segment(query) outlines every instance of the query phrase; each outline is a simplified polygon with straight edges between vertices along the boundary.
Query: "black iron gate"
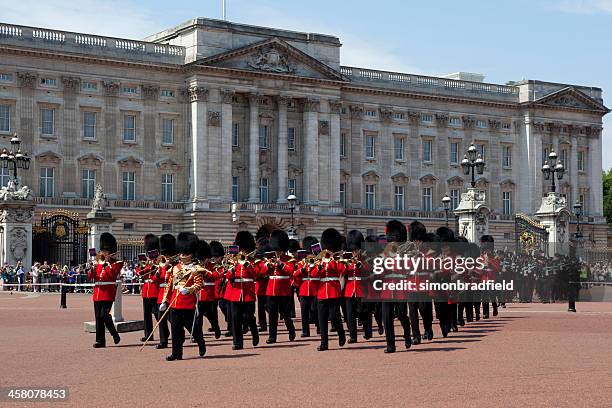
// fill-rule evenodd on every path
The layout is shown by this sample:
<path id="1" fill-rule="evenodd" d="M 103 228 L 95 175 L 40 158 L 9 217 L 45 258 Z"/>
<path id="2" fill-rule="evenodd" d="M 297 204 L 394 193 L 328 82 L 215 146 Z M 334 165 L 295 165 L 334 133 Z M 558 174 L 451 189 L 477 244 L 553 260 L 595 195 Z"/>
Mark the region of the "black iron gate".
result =
<path id="1" fill-rule="evenodd" d="M 548 232 L 544 226 L 524 214 L 515 214 L 515 235 L 516 251 L 531 253 L 541 251 L 547 254 L 548 252 Z"/>
<path id="2" fill-rule="evenodd" d="M 87 262 L 87 243 L 89 231 L 89 227 L 86 222 L 79 221 L 78 214 L 62 210 L 50 212 L 43 212 L 40 223 L 33 225 L 33 261 L 38 262 L 42 262 L 46 261 L 50 264 L 67 265 L 71 266 L 81 264 Z"/>

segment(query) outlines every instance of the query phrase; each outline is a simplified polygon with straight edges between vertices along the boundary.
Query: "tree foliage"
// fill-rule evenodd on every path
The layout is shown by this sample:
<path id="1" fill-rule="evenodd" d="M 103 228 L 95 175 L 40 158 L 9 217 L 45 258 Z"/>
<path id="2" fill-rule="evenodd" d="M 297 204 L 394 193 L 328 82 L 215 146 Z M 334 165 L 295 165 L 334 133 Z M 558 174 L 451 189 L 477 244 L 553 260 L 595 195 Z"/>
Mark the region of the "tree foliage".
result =
<path id="1" fill-rule="evenodd" d="M 612 168 L 607 171 L 603 171 L 603 203 L 604 215 L 608 224 L 612 224 Z"/>

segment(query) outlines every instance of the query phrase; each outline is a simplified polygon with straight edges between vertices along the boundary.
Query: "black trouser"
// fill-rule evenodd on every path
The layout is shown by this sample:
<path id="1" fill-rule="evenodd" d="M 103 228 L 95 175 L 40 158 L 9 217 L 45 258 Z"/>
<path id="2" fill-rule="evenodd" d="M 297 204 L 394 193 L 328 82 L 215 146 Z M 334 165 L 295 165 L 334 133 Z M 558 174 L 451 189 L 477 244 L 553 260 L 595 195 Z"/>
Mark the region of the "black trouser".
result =
<path id="1" fill-rule="evenodd" d="M 293 286 L 291 286 L 290 305 L 289 307 L 290 315 L 293 319 L 294 318 L 296 317 L 295 300 L 296 288 Z"/>
<path id="2" fill-rule="evenodd" d="M 433 309 L 432 300 L 422 302 L 418 302 L 418 306 L 419 312 L 422 318 L 424 331 L 428 332 L 432 332 L 433 316 Z"/>
<path id="3" fill-rule="evenodd" d="M 96 343 L 102 344 L 106 345 L 105 338 L 105 325 L 108 330 L 110 334 L 114 337 L 118 336 L 118 334 L 111 316 L 110 313 L 113 303 L 113 301 L 94 301 L 94 307 L 96 330 Z"/>
<path id="4" fill-rule="evenodd" d="M 290 296 L 268 296 L 269 326 L 269 338 L 276 341 L 277 335 L 278 317 L 280 312 L 280 317 L 284 320 L 286 327 L 290 335 L 291 336 L 295 334 L 295 329 L 290 312 Z"/>
<path id="5" fill-rule="evenodd" d="M 391 302 L 393 301 L 382 302 L 382 318 L 387 345 L 388 348 L 395 348 L 395 335 L 394 322 L 396 314 L 402 326 L 404 334 L 404 340 L 407 341 L 410 337 L 411 332 L 408 314 L 408 306 L 405 301 Z"/>
<path id="6" fill-rule="evenodd" d="M 339 310 L 340 306 L 340 297 L 335 299 L 319 299 L 317 304 L 319 325 L 321 336 L 321 346 L 326 347 L 328 346 L 328 321 L 331 320 L 333 325 L 337 328 L 339 339 L 342 343 L 345 339 L 345 333 L 344 328 L 340 319 L 340 314 Z"/>
<path id="7" fill-rule="evenodd" d="M 221 310 L 224 316 L 227 326 L 227 331 L 233 332 L 232 331 L 232 323 L 231 302 L 224 299 L 219 300 L 219 307 Z"/>
<path id="8" fill-rule="evenodd" d="M 412 335 L 415 337 L 420 337 L 421 335 L 419 324 L 419 302 L 408 302 L 408 307 L 409 319 L 411 327 Z"/>
<path id="9" fill-rule="evenodd" d="M 458 307 L 458 322 L 463 322 L 465 321 L 464 317 L 464 313 L 466 309 L 466 302 L 459 302 Z"/>
<path id="10" fill-rule="evenodd" d="M 195 330 L 194 327 L 195 309 L 178 309 L 172 308 L 171 313 L 172 352 L 173 357 L 182 358 L 183 354 L 183 344 L 185 340 L 185 329 L 187 329 L 193 336 L 199 346 L 203 346 L 205 343 L 201 330 Z"/>
<path id="11" fill-rule="evenodd" d="M 243 347 L 244 338 L 243 327 L 244 323 L 246 323 L 254 339 L 259 337 L 255 316 L 255 302 L 231 302 L 231 308 L 230 306 L 232 323 L 233 345 L 236 346 Z"/>
<path id="12" fill-rule="evenodd" d="M 346 320 L 349 333 L 349 338 L 355 340 L 357 339 L 357 323 L 358 317 L 362 322 L 365 337 L 369 339 L 372 335 L 372 322 L 370 313 L 364 311 L 368 305 L 362 304 L 362 299 L 357 297 L 345 298 L 346 316 Z"/>
<path id="13" fill-rule="evenodd" d="M 155 316 L 157 320 L 159 319 L 158 315 L 158 311 L 157 298 L 142 298 L 143 303 L 144 323 L 144 336 L 147 337 L 150 335 L 153 329 L 153 316 Z"/>
<path id="14" fill-rule="evenodd" d="M 170 333 L 169 332 L 168 321 L 170 313 L 169 311 L 164 318 L 163 316 L 165 312 L 159 311 L 159 303 L 157 306 L 157 319 L 159 323 L 158 328 L 159 328 L 160 344 L 167 345 Z"/>
<path id="15" fill-rule="evenodd" d="M 220 331 L 218 319 L 217 306 L 217 300 L 211 301 L 202 301 L 198 302 L 198 308 L 197 323 L 196 323 L 201 331 L 203 330 L 203 320 L 205 316 L 210 323 L 212 328 L 216 332 Z"/>
<path id="16" fill-rule="evenodd" d="M 435 302 L 434 306 L 435 306 L 436 317 L 438 318 L 440 326 L 443 331 L 449 329 L 451 325 L 452 319 L 451 314 L 451 310 L 450 306 L 447 301 L 440 300 Z"/>
<path id="17" fill-rule="evenodd" d="M 259 327 L 263 330 L 267 330 L 267 320 L 266 316 L 267 306 L 267 296 L 265 295 L 258 295 L 257 298 L 257 311 L 258 323 Z"/>
<path id="18" fill-rule="evenodd" d="M 458 323 L 458 306 L 456 302 L 452 302 L 454 303 L 448 304 L 448 306 L 451 319 L 450 322 L 452 327 L 457 327 Z"/>
<path id="19" fill-rule="evenodd" d="M 312 310 L 317 297 L 314 296 L 301 296 L 299 300 L 300 300 L 301 319 L 302 335 L 306 336 L 310 336 L 310 325 L 313 320 L 313 314 Z M 318 318 L 316 321 L 316 325 L 318 328 Z"/>

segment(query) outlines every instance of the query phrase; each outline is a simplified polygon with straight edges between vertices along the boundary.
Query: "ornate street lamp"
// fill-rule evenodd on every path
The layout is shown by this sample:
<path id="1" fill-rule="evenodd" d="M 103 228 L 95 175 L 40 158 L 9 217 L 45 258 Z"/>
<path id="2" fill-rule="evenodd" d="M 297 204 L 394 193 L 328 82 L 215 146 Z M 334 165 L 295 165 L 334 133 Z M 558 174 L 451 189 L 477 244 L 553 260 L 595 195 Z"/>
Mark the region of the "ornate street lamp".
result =
<path id="1" fill-rule="evenodd" d="M 296 204 L 297 198 L 292 192 L 287 198 L 287 199 L 291 213 L 291 225 L 293 231 L 294 229 L 294 212 L 296 208 Z"/>
<path id="2" fill-rule="evenodd" d="M 472 143 L 468 149 L 466 154 L 463 159 L 461 163 L 464 175 L 469 175 L 471 171 L 471 187 L 474 188 L 476 183 L 475 182 L 475 171 L 480 175 L 484 173 L 485 162 L 480 154 L 478 154 L 476 146 Z"/>
<path id="3" fill-rule="evenodd" d="M 541 169 L 545 180 L 552 179 L 552 193 L 556 192 L 555 177 L 555 172 L 557 175 L 557 179 L 562 180 L 565 170 L 563 164 L 559 161 L 556 153 L 552 150 L 544 164 Z"/>
<path id="4" fill-rule="evenodd" d="M 4 149 L 0 155 L 0 161 L 3 168 L 12 168 L 12 176 L 15 181 L 17 180 L 17 169 L 21 168 L 25 170 L 29 169 L 30 163 L 30 159 L 27 154 L 22 152 L 20 148 L 21 140 L 14 134 L 10 141 L 11 145 L 10 150 Z"/>
<path id="5" fill-rule="evenodd" d="M 449 194 L 445 194 L 445 195 L 442 199 L 442 203 L 444 208 L 445 214 L 445 224 L 447 228 L 448 226 L 448 215 L 450 208 L 451 198 L 447 195 Z"/>
<path id="6" fill-rule="evenodd" d="M 575 238 L 578 239 L 582 238 L 583 236 L 580 229 L 580 222 L 582 214 L 582 205 L 580 201 L 576 200 L 576 201 L 573 206 L 574 213 L 576 217 L 577 221 L 577 230 L 575 234 Z"/>

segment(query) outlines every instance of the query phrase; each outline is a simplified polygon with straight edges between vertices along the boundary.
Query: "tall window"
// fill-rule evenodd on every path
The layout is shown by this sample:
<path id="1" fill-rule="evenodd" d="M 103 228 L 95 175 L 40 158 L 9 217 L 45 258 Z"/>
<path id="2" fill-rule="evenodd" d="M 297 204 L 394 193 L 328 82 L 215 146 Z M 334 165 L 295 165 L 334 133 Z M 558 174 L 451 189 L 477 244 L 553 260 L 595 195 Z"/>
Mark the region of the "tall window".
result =
<path id="1" fill-rule="evenodd" d="M 402 186 L 395 186 L 394 191 L 394 209 L 397 211 L 404 211 L 404 205 L 405 201 L 404 196 L 404 187 Z"/>
<path id="2" fill-rule="evenodd" d="M 502 166 L 508 168 L 510 168 L 512 164 L 512 146 L 508 145 L 504 145 L 502 148 Z"/>
<path id="3" fill-rule="evenodd" d="M 375 136 L 373 135 L 366 135 L 366 159 L 374 159 L 375 157 Z"/>
<path id="4" fill-rule="evenodd" d="M 432 141 L 430 140 L 423 140 L 422 143 L 422 158 L 424 162 L 431 162 L 432 160 L 432 151 L 431 153 L 432 147 Z"/>
<path id="5" fill-rule="evenodd" d="M 10 174 L 9 169 L 8 167 L 0 167 L 0 187 L 6 187 L 10 178 Z"/>
<path id="6" fill-rule="evenodd" d="M 458 164 L 459 162 L 459 143 L 457 142 L 451 142 L 450 147 L 450 163 L 453 164 Z"/>
<path id="7" fill-rule="evenodd" d="M 41 108 L 41 133 L 44 135 L 54 135 L 54 116 L 55 110 L 48 108 Z"/>
<path id="8" fill-rule="evenodd" d="M 375 207 L 375 185 L 373 184 L 366 184 L 365 189 L 365 193 L 366 209 L 374 209 Z"/>
<path id="9" fill-rule="evenodd" d="M 346 208 L 346 183 L 340 183 L 340 203 L 343 208 Z"/>
<path id="10" fill-rule="evenodd" d="M 296 194 L 296 179 L 292 178 L 290 179 L 288 179 L 288 193 L 291 194 Z"/>
<path id="11" fill-rule="evenodd" d="M 346 140 L 347 136 L 345 132 L 342 132 L 340 135 L 340 155 L 341 157 L 345 157 L 346 155 Z"/>
<path id="12" fill-rule="evenodd" d="M 171 119 L 166 118 L 162 119 L 162 143 L 165 144 L 169 144 L 167 145 L 173 144 L 174 140 L 174 120 L 172 119 Z"/>
<path id="13" fill-rule="evenodd" d="M 54 194 L 54 168 L 46 167 L 42 167 L 40 170 L 40 197 L 52 197 Z"/>
<path id="14" fill-rule="evenodd" d="M 234 202 L 238 202 L 239 198 L 239 190 L 238 177 L 236 176 L 232 176 L 232 201 Z"/>
<path id="15" fill-rule="evenodd" d="M 484 161 L 485 159 L 485 157 L 486 149 L 484 144 L 476 144 L 476 146 L 478 153 L 482 158 Z"/>
<path id="16" fill-rule="evenodd" d="M 404 160 L 404 138 L 402 137 L 398 137 L 394 139 L 394 146 L 395 160 Z"/>
<path id="17" fill-rule="evenodd" d="M 83 137 L 90 139 L 96 139 L 96 112 L 85 111 L 83 114 Z"/>
<path id="18" fill-rule="evenodd" d="M 95 170 L 85 169 L 82 173 L 82 194 L 83 198 L 93 198 L 94 194 L 95 182 Z"/>
<path id="19" fill-rule="evenodd" d="M 132 115 L 126 114 L 123 121 L 123 141 L 128 142 L 136 142 L 136 116 Z"/>
<path id="20" fill-rule="evenodd" d="M 505 215 L 509 215 L 512 213 L 511 192 L 509 191 L 505 191 L 501 194 L 503 194 L 502 198 L 503 204 L 503 214 Z"/>
<path id="21" fill-rule="evenodd" d="M 0 105 L 0 132 L 9 132 L 10 130 L 10 105 Z"/>
<path id="22" fill-rule="evenodd" d="M 262 149 L 268 149 L 269 145 L 269 136 L 270 130 L 269 126 L 265 125 L 260 125 L 259 130 L 259 148 Z"/>
<path id="23" fill-rule="evenodd" d="M 578 151 L 577 154 L 577 170 L 580 171 L 585 171 L 584 155 L 584 151 Z"/>
<path id="24" fill-rule="evenodd" d="M 268 201 L 268 179 L 266 178 L 261 178 L 260 181 L 260 202 L 265 203 L 269 202 Z"/>
<path id="25" fill-rule="evenodd" d="M 173 174 L 162 174 L 161 190 L 161 197 L 162 201 L 169 202 L 173 201 Z"/>
<path id="26" fill-rule="evenodd" d="M 232 125 L 232 147 L 238 147 L 239 145 L 239 123 L 234 122 Z"/>
<path id="27" fill-rule="evenodd" d="M 561 162 L 566 169 L 567 169 L 567 149 L 562 149 L 561 151 L 560 158 Z"/>
<path id="28" fill-rule="evenodd" d="M 432 211 L 432 188 L 430 187 L 424 187 L 422 193 L 422 209 L 427 212 Z"/>
<path id="29" fill-rule="evenodd" d="M 542 163 L 543 163 L 548 160 L 549 150 L 548 148 L 544 148 L 542 152 Z"/>
<path id="30" fill-rule="evenodd" d="M 582 207 L 582 213 L 586 215 L 588 212 L 586 206 L 585 194 L 579 194 L 578 199 Z"/>
<path id="31" fill-rule="evenodd" d="M 459 190 L 457 189 L 452 189 L 450 190 L 451 206 L 450 205 L 452 211 L 453 210 L 458 207 L 459 203 Z"/>
<path id="32" fill-rule="evenodd" d="M 122 177 L 122 196 L 123 200 L 135 200 L 135 172 L 123 172 Z"/>
<path id="33" fill-rule="evenodd" d="M 296 149 L 296 139 L 295 128 L 290 126 L 287 130 L 287 143 L 288 151 L 295 151 Z"/>

